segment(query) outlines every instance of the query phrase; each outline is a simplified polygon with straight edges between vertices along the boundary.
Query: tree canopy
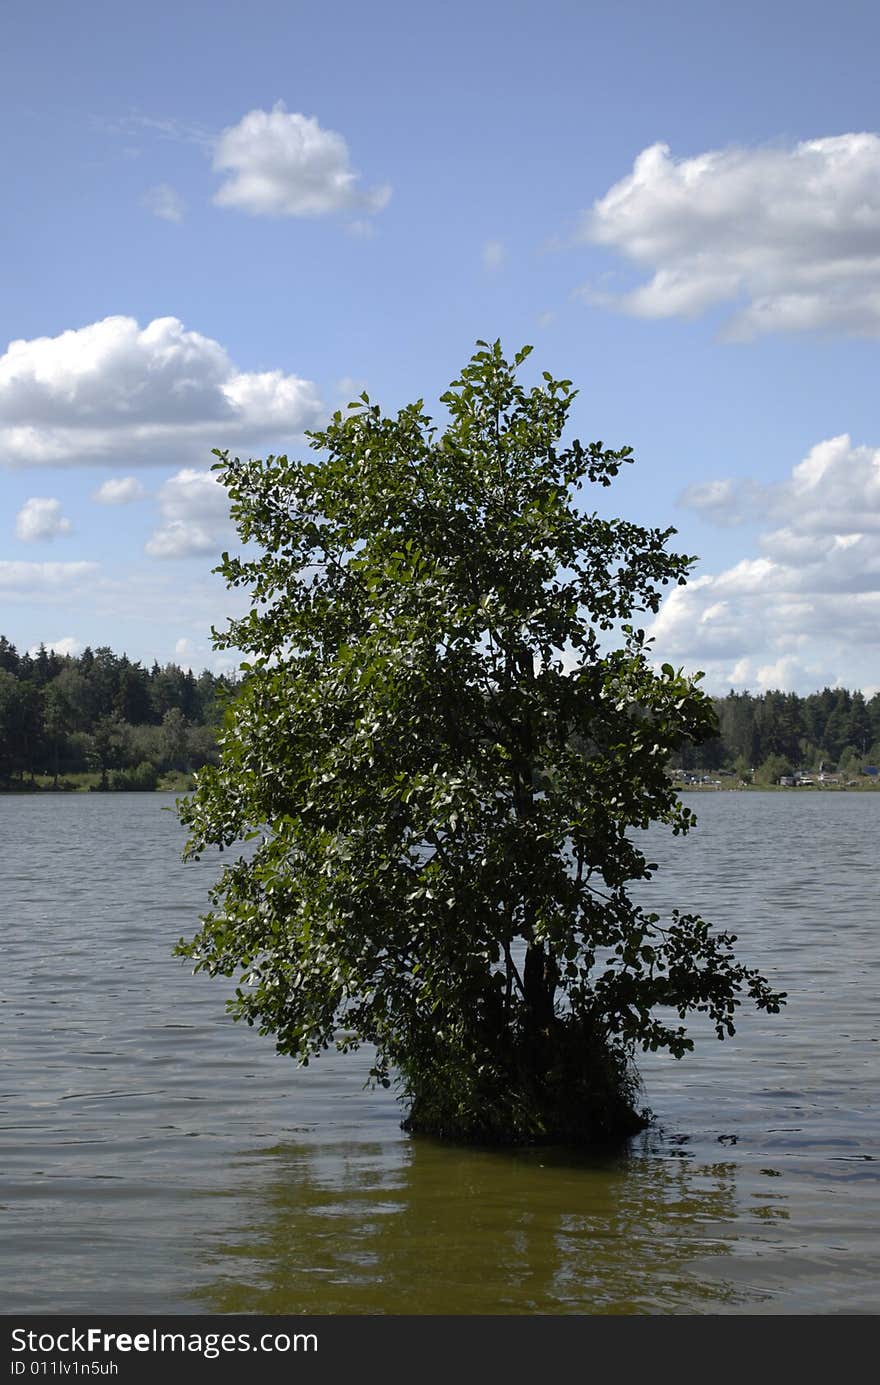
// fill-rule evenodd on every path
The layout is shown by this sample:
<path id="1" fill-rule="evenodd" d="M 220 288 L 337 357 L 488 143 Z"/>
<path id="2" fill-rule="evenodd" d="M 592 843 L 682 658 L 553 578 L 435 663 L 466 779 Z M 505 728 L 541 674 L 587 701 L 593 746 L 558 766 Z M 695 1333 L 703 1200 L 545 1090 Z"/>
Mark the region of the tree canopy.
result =
<path id="1" fill-rule="evenodd" d="M 607 488 L 632 451 L 562 440 L 575 392 L 570 381 L 550 378 L 528 389 L 516 378 L 530 348 L 506 361 L 499 343 L 479 349 L 441 399 L 449 418 L 442 430 L 417 402 L 388 418 L 366 394 L 309 439 L 316 458 L 243 460 L 218 452 L 217 468 L 245 549 L 218 567 L 230 585 L 251 590 L 251 610 L 214 637 L 218 647 L 243 650 L 245 677 L 221 739 L 220 765 L 204 767 L 179 811 L 189 830 L 188 855 L 250 838 L 252 847 L 224 868 L 197 937 L 178 946 L 201 969 L 238 978 L 231 1009 L 303 1064 L 329 1046 L 374 1045 L 376 1081 L 400 1080 L 409 1129 L 474 1140 L 594 1140 L 638 1128 L 631 1058 L 639 1047 L 685 1053 L 692 1045 L 682 1021 L 693 1011 L 707 1011 L 720 1038 L 730 1034 L 743 995 L 772 1012 L 783 1002 L 759 973 L 734 958 L 734 937 L 680 911 L 663 920 L 636 903 L 630 886 L 653 873 L 635 831 L 657 820 L 685 833 L 695 820 L 672 790 L 665 768 L 673 747 L 714 733 L 713 707 L 695 683 L 668 665 L 655 673 L 638 616 L 658 608 L 664 585 L 684 582 L 693 559 L 667 551 L 671 529 L 650 529 L 587 511 L 575 502 L 585 484 Z"/>

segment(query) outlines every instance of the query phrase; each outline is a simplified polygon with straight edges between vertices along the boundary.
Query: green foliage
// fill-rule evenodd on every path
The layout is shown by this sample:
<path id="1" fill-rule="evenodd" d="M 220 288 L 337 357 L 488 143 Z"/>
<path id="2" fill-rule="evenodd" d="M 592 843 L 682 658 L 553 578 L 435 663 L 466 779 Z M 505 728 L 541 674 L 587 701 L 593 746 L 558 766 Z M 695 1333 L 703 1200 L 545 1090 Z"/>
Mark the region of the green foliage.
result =
<path id="1" fill-rule="evenodd" d="M 851 759 L 868 755 L 872 744 L 880 734 L 880 693 L 867 702 L 861 692 L 829 687 L 805 697 L 773 690 L 758 695 L 730 692 L 727 696 L 713 699 L 718 722 L 718 735 L 696 746 L 685 742 L 675 753 L 674 763 L 686 770 L 712 770 L 724 765 L 735 768 L 739 762 L 756 767 L 770 756 L 780 757 L 796 769 L 814 769 L 842 759 L 849 749 Z"/>
<path id="2" fill-rule="evenodd" d="M 666 551 L 670 533 L 584 513 L 573 501 L 586 482 L 605 488 L 631 452 L 561 440 L 574 393 L 568 380 L 524 388 L 501 348 L 483 344 L 442 399 L 450 419 L 442 433 L 417 403 L 385 418 L 366 395 L 311 438 L 317 460 L 218 458 L 241 538 L 259 549 L 257 557 L 224 556 L 218 571 L 252 593 L 253 608 L 215 641 L 247 653 L 246 677 L 221 740 L 221 763 L 200 771 L 194 795 L 180 804 L 190 856 L 249 837 L 255 848 L 224 868 L 199 935 L 177 948 L 201 969 L 238 978 L 232 1013 L 275 1037 L 278 1048 L 305 1063 L 328 1046 L 375 1045 L 375 1080 L 398 1078 L 409 1107 L 407 1128 L 479 1140 L 593 1140 L 637 1128 L 630 1057 L 638 1046 L 682 1054 L 692 1046 L 681 1021 L 693 1010 L 708 1012 L 720 1038 L 732 1033 L 742 992 L 768 1011 L 782 1003 L 759 974 L 734 960 L 731 935 L 713 935 L 702 918 L 678 913 L 664 921 L 636 905 L 626 887 L 653 873 L 633 831 L 660 820 L 685 833 L 694 820 L 669 785 L 664 766 L 682 736 L 697 742 L 715 730 L 711 702 L 671 665 L 653 673 L 646 640 L 632 617 L 658 608 L 663 586 L 683 582 L 693 559 Z"/>
<path id="3" fill-rule="evenodd" d="M 771 785 L 778 784 L 783 777 L 792 776 L 793 768 L 791 764 L 784 756 L 777 754 L 770 754 L 755 771 L 754 780 L 756 784 Z"/>
<path id="4" fill-rule="evenodd" d="M 36 656 L 20 655 L 7 639 L 0 635 L 0 788 L 23 787 L 26 774 L 35 788 L 45 775 L 51 788 L 91 785 L 91 776 L 82 774 L 91 766 L 102 789 L 144 787 L 148 780 L 141 768 L 146 761 L 156 771 L 176 772 L 186 782 L 189 772 L 217 758 L 213 727 L 222 717 L 223 703 L 233 684 L 206 671 L 199 677 L 174 665 L 154 666 L 150 671 L 105 647 L 84 650 L 80 657 L 62 656 L 40 647 Z"/>
<path id="5" fill-rule="evenodd" d="M 737 780 L 745 784 L 752 782 L 752 770 L 747 759 L 741 755 L 735 760 L 734 770 Z"/>
<path id="6" fill-rule="evenodd" d="M 23 683 L 4 668 L 0 668 L 0 781 L 11 779 L 16 772 L 22 777 L 27 769 L 31 769 L 30 754 L 39 733 L 39 692 L 32 683 Z"/>
<path id="7" fill-rule="evenodd" d="M 113 790 L 132 791 L 155 791 L 158 785 L 158 772 L 155 765 L 147 761 L 142 761 L 132 768 L 124 771 L 118 770 L 114 771 L 111 777 L 110 786 Z"/>

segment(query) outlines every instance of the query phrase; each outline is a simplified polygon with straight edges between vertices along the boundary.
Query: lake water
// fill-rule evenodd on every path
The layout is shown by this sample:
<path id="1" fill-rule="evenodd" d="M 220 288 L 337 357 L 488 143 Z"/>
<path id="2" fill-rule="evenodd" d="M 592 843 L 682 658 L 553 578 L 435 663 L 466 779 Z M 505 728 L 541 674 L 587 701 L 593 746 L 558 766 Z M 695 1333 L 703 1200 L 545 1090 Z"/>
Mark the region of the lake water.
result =
<path id="1" fill-rule="evenodd" d="M 686 840 L 653 830 L 650 853 L 663 867 L 650 890 L 660 906 L 696 909 L 740 937 L 737 951 L 789 993 L 789 1006 L 775 1018 L 746 1011 L 734 1041 L 706 1039 L 681 1064 L 655 1055 L 639 1064 L 656 1124 L 617 1155 L 591 1158 L 545 1150 L 494 1152 L 450 1148 L 403 1135 L 393 1095 L 364 1091 L 367 1057 L 328 1054 L 304 1071 L 276 1054 L 271 1041 L 229 1021 L 223 1007 L 230 983 L 192 975 L 170 949 L 194 930 L 219 858 L 181 864 L 182 832 L 165 795 L 49 795 L 0 798 L 0 899 L 4 948 L 0 1085 L 0 1312 L 649 1314 L 874 1313 L 880 1309 L 880 909 L 877 901 L 880 794 L 715 794 L 691 798 L 701 824 Z"/>

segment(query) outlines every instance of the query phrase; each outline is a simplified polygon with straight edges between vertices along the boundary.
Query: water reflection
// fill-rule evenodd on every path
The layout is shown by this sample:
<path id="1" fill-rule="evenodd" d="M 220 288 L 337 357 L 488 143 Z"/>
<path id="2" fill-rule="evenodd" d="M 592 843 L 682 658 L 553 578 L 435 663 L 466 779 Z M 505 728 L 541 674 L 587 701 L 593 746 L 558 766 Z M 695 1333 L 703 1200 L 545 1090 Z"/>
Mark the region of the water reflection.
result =
<path id="1" fill-rule="evenodd" d="M 754 1297 L 753 1290 L 729 1282 L 722 1271 L 737 1230 L 736 1164 L 694 1165 L 689 1161 L 634 1149 L 632 1155 L 578 1160 L 555 1151 L 502 1152 L 448 1148 L 420 1139 L 399 1144 L 282 1145 L 249 1153 L 237 1165 L 238 1178 L 252 1189 L 249 1220 L 236 1237 L 216 1241 L 199 1269 L 205 1284 L 193 1293 L 194 1310 L 221 1313 L 631 1314 L 730 1310 Z M 782 1197 L 769 1197 L 761 1212 L 768 1219 L 785 1217 Z M 702 1273 L 688 1267 L 701 1256 Z M 706 1256 L 714 1266 L 711 1276 L 705 1274 Z"/>
<path id="2" fill-rule="evenodd" d="M 362 1092 L 368 1057 L 327 1055 L 305 1072 L 277 1056 L 269 1041 L 229 1023 L 222 1006 L 229 986 L 191 975 L 170 953 L 204 906 L 217 861 L 175 865 L 183 834 L 157 795 L 0 797 L 0 840 L 23 848 L 0 853 L 6 1000 L 0 1100 L 3 1306 L 9 1312 L 328 1312 L 875 1313 L 880 1300 L 880 1143 L 876 870 L 880 796 L 719 795 L 699 800 L 700 829 L 685 843 L 652 835 L 651 856 L 662 864 L 653 904 L 691 908 L 741 935 L 743 955 L 791 994 L 783 1017 L 748 1016 L 732 1045 L 709 1039 L 680 1065 L 654 1054 L 640 1061 L 648 1101 L 662 1123 L 621 1158 L 569 1163 L 559 1155 L 457 1151 L 403 1138 L 392 1094 Z"/>

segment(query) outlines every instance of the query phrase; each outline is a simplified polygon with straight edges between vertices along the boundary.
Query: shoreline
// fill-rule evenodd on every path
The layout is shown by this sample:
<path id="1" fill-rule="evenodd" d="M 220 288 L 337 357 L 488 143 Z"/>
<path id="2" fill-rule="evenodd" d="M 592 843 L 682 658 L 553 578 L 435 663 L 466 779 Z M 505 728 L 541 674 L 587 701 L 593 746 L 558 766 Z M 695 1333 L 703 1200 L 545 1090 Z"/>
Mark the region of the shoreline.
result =
<path id="1" fill-rule="evenodd" d="M 713 783 L 707 784 L 695 784 L 673 781 L 673 786 L 678 794 L 729 793 L 796 793 L 801 795 L 813 793 L 870 793 L 880 791 L 880 778 L 862 782 L 853 780 L 845 784 L 769 785 Z M 170 784 L 159 784 L 153 789 L 112 788 L 102 789 L 83 784 L 53 785 L 30 784 L 0 787 L 0 796 L 30 797 L 47 795 L 66 796 L 92 793 L 106 795 L 124 793 L 181 795 L 193 792 L 194 780 Z"/>
<path id="2" fill-rule="evenodd" d="M 870 793 L 880 791 L 880 782 L 853 782 L 845 784 L 809 785 L 765 785 L 741 784 L 737 785 L 717 784 L 684 784 L 675 782 L 674 786 L 678 793 L 716 793 L 720 792 L 739 793 L 780 793 L 801 795 L 819 793 Z"/>

